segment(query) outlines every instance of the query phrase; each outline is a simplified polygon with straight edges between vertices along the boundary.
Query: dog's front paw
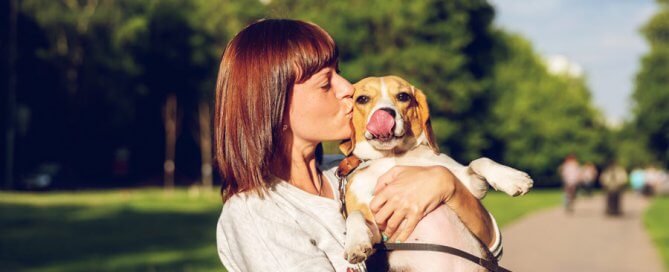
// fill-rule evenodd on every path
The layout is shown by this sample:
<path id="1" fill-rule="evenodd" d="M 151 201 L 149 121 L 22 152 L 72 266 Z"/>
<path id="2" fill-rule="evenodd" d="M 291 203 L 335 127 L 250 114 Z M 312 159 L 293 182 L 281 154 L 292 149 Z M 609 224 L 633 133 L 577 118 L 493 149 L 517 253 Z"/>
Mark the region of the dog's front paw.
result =
<path id="1" fill-rule="evenodd" d="M 356 264 L 365 261 L 373 252 L 372 243 L 367 241 L 358 244 L 346 245 L 345 252 L 345 258 L 348 262 L 352 264 Z"/>
<path id="2" fill-rule="evenodd" d="M 494 174 L 489 177 L 488 181 L 495 190 L 501 190 L 509 195 L 514 196 L 523 195 L 527 193 L 533 185 L 533 181 L 530 176 L 526 173 L 503 165 L 498 165 L 496 169 L 494 169 Z"/>

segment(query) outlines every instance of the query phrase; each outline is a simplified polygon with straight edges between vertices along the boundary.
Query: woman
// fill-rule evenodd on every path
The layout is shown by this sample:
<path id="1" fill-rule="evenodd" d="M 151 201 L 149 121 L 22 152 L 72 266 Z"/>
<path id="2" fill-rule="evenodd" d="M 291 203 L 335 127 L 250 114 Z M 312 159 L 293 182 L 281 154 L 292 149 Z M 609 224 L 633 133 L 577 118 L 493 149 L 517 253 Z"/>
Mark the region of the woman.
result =
<path id="1" fill-rule="evenodd" d="M 338 161 L 321 161 L 321 142 L 346 139 L 351 136 L 350 120 L 352 113 L 352 85 L 338 73 L 338 50 L 332 38 L 321 28 L 313 24 L 294 20 L 273 19 L 259 21 L 246 27 L 230 41 L 222 58 L 216 88 L 215 136 L 216 162 L 224 179 L 222 193 L 225 203 L 217 225 L 218 252 L 222 262 L 229 271 L 345 271 L 351 267 L 363 272 L 364 265 L 352 266 L 344 260 L 343 246 L 345 227 L 338 200 L 337 181 L 334 174 Z M 498 229 L 485 209 L 455 178 L 446 168 L 436 167 L 395 167 L 381 178 L 379 184 L 389 184 L 379 189 L 371 205 L 377 220 L 391 240 L 403 240 L 411 233 L 417 221 L 443 202 L 449 205 L 477 237 L 495 252 L 501 249 Z"/>

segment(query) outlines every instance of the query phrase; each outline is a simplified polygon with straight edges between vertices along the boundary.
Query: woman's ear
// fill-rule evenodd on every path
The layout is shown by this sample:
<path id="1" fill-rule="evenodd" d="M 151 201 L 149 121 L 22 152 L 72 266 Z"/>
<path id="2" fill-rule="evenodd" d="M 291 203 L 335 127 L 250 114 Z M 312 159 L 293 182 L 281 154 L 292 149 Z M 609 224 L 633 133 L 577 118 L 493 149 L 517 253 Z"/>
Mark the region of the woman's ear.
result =
<path id="1" fill-rule="evenodd" d="M 417 103 L 416 109 L 418 118 L 423 132 L 425 136 L 429 147 L 439 154 L 439 147 L 437 143 L 436 144 L 436 139 L 432 129 L 431 124 L 428 105 L 427 102 L 426 97 L 422 91 L 412 86 L 412 90 Z"/>

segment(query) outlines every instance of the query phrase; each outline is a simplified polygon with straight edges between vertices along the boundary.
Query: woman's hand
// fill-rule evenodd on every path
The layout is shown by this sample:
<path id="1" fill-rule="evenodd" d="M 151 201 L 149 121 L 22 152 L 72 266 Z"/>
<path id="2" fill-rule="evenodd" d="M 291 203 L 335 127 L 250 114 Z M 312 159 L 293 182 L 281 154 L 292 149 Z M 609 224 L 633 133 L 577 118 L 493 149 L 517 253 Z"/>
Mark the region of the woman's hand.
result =
<path id="1" fill-rule="evenodd" d="M 390 242 L 404 242 L 413 231 L 420 220 L 440 205 L 445 203 L 452 209 L 469 229 L 474 234 L 485 244 L 490 245 L 495 238 L 494 227 L 488 213 L 477 198 L 468 191 L 447 168 L 440 166 L 395 166 L 379 178 L 370 207 L 375 216 L 375 220 L 382 232 L 389 237 Z"/>
<path id="2" fill-rule="evenodd" d="M 447 201 L 452 197 L 457 181 L 450 171 L 443 167 L 439 166 L 395 166 L 379 178 L 375 190 L 373 199 L 370 204 L 370 208 L 375 215 L 375 219 L 381 231 L 392 241 L 405 241 L 412 232 L 420 220 L 437 207 Z"/>

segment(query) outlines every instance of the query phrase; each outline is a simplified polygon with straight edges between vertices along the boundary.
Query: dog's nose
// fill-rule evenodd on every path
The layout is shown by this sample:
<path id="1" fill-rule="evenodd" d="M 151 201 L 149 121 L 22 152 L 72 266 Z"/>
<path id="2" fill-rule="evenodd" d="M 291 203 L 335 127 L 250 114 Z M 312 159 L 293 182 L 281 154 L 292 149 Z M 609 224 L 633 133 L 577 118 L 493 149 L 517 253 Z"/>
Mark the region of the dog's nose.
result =
<path id="1" fill-rule="evenodd" d="M 394 118 L 396 117 L 396 113 L 394 109 L 390 108 L 381 108 L 378 110 L 382 110 L 387 112 Z"/>

